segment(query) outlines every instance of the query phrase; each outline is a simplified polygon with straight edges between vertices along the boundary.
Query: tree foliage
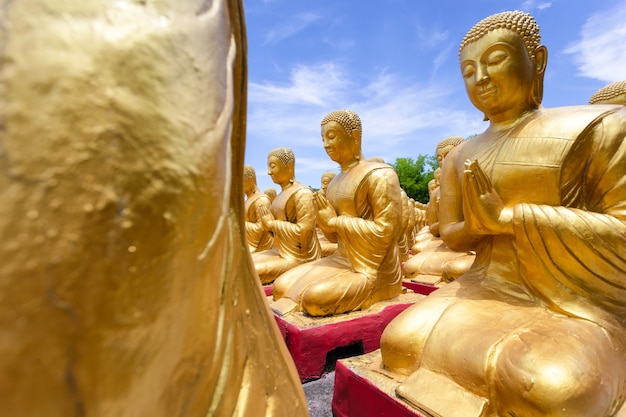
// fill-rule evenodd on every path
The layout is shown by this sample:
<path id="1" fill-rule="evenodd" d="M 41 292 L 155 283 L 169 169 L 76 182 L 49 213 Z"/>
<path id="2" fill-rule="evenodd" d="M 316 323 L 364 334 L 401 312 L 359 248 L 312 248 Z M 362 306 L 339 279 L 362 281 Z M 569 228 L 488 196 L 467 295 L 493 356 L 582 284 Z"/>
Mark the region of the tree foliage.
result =
<path id="1" fill-rule="evenodd" d="M 416 159 L 410 158 L 397 158 L 395 163 L 391 164 L 395 170 L 399 178 L 402 189 L 406 192 L 408 196 L 420 202 L 425 203 L 429 202 L 428 182 L 433 179 L 433 172 L 438 167 L 437 158 L 433 155 L 419 155 Z"/>

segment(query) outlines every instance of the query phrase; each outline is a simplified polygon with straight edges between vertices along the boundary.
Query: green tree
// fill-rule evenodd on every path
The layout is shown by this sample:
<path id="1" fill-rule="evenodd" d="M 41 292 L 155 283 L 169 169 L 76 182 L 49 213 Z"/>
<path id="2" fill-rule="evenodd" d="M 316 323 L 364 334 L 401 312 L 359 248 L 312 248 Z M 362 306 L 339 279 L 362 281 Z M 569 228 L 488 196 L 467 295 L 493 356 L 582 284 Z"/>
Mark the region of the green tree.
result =
<path id="1" fill-rule="evenodd" d="M 408 196 L 420 202 L 425 203 L 429 202 L 428 182 L 434 178 L 433 173 L 438 166 L 436 156 L 432 155 L 419 155 L 416 159 L 410 158 L 397 158 L 395 163 L 391 164 L 398 176 L 402 189 L 406 192 Z"/>

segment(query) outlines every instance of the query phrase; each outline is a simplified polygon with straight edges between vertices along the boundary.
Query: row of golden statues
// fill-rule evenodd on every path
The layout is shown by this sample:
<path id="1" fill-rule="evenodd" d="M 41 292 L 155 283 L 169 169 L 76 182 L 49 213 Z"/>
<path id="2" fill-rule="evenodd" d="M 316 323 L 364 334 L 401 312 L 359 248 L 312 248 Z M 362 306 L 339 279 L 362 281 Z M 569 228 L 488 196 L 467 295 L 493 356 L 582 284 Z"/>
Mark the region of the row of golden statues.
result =
<path id="1" fill-rule="evenodd" d="M 321 136 L 328 155 L 342 170 L 317 194 L 295 180 L 293 153 L 283 147 L 269 153 L 268 170 L 281 190 L 272 203 L 265 202 L 244 167 L 246 112 L 246 42 L 242 0 L 202 0 L 45 2 L 12 0 L 0 10 L 3 25 L 0 151 L 2 207 L 0 346 L 0 414 L 26 416 L 306 416 L 308 412 L 301 385 L 262 292 L 258 274 L 273 274 L 277 308 L 319 316 L 350 312 L 396 296 L 402 289 L 402 256 L 406 256 L 404 196 L 391 166 L 362 156 L 362 121 L 352 110 L 331 111 L 321 122 Z M 484 19 L 468 32 L 459 49 L 460 70 L 470 100 L 489 123 L 486 131 L 453 147 L 443 159 L 429 207 L 419 221 L 430 225 L 447 249 L 474 258 L 469 269 L 448 263 L 449 282 L 396 317 L 384 331 L 381 341 L 382 365 L 387 372 L 403 377 L 396 394 L 431 416 L 623 416 L 626 393 L 626 180 L 626 116 L 624 83 L 617 83 L 594 95 L 590 105 L 545 109 L 541 105 L 547 56 L 534 18 L 524 12 L 503 12 Z M 250 255 L 243 218 L 250 209 L 258 219 L 249 231 L 269 230 L 252 241 L 263 248 Z M 445 402 L 454 393 L 464 401 Z"/>
<path id="2" fill-rule="evenodd" d="M 251 254 L 262 283 L 273 283 L 273 293 L 280 312 L 301 311 L 311 316 L 326 316 L 364 309 L 378 301 L 391 299 L 400 293 L 403 273 L 411 277 L 429 270 L 449 283 L 400 314 L 385 330 L 381 340 L 382 362 L 387 371 L 407 376 L 396 392 L 419 408 L 441 416 L 458 406 L 457 415 L 493 415 L 610 416 L 622 407 L 626 385 L 625 327 L 626 254 L 626 183 L 623 178 L 626 165 L 624 83 L 614 83 L 593 95 L 589 105 L 547 109 L 541 106 L 548 49 L 540 43 L 539 27 L 531 15 L 515 11 L 489 16 L 468 32 L 459 49 L 460 68 L 469 98 L 490 124 L 486 131 L 468 140 L 458 137 L 446 138 L 436 147 L 439 165 L 425 212 L 427 231 L 415 239 L 407 237 L 408 224 L 418 224 L 391 166 L 362 157 L 362 124 L 357 114 L 349 110 L 332 111 L 321 122 L 321 135 L 326 153 L 342 168 L 323 191 L 315 193 L 295 180 L 293 152 L 283 147 L 268 155 L 268 171 L 281 191 L 268 209 L 269 199 L 250 216 L 261 220 L 257 229 L 274 237 L 274 248 Z M 438 411 L 425 396 L 445 396 L 446 392 L 466 393 L 469 400 L 459 405 L 441 404 Z M 335 252 L 323 258 L 316 232 L 316 223 L 327 239 L 338 244 Z M 434 373 L 443 377 L 425 393 L 422 387 Z M 416 256 L 409 257 L 408 242 L 412 242 Z"/>

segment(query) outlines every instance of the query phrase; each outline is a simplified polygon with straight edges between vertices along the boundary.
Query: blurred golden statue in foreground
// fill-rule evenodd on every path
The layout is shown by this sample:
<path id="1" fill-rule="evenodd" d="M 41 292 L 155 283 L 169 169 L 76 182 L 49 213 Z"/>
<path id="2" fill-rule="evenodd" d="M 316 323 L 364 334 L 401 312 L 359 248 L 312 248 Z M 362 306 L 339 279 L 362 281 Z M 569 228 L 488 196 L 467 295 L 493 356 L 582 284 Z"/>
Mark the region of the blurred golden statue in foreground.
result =
<path id="1" fill-rule="evenodd" d="M 243 231 L 243 197 L 242 180 L 245 131 L 246 73 L 243 9 L 240 1 L 167 0 L 151 2 L 97 0 L 65 1 L 13 1 L 4 3 L 0 16 L 2 24 L 0 119 L 1 162 L 0 271 L 0 415 L 32 417 L 96 416 L 100 417 L 307 416 L 307 406 L 296 371 L 268 309 L 250 260 Z"/>
<path id="2" fill-rule="evenodd" d="M 548 51 L 540 44 L 539 27 L 530 15 L 519 12 L 506 12 L 486 18 L 469 31 L 460 47 L 461 69 L 470 101 L 491 121 L 486 131 L 452 150 L 442 166 L 440 228 L 443 239 L 454 251 L 476 250 L 476 261 L 468 272 L 402 313 L 388 325 L 381 339 L 382 362 L 389 370 L 408 376 L 395 392 L 415 405 L 435 415 L 492 416 L 613 416 L 622 406 L 626 392 L 625 318 L 626 314 L 626 238 L 626 109 L 622 106 L 599 105 L 544 109 L 540 107 Z M 460 400 L 443 402 L 442 398 L 456 398 Z"/>
<path id="3" fill-rule="evenodd" d="M 244 191 L 246 198 L 244 210 L 245 214 L 245 227 L 248 244 L 251 252 L 256 252 L 271 249 L 273 245 L 273 238 L 270 232 L 264 229 L 260 218 L 257 213 L 258 208 L 262 206 L 269 210 L 271 205 L 271 200 L 266 194 L 261 193 L 257 185 L 256 177 L 256 173 L 253 167 L 249 165 L 244 165 Z"/>
<path id="4" fill-rule="evenodd" d="M 265 207 L 258 207 L 258 216 L 261 220 L 263 229 L 270 232 L 274 238 L 274 245 L 273 249 L 253 253 L 252 258 L 259 276 L 263 284 L 268 284 L 272 282 L 281 274 L 302 263 L 313 261 L 321 257 L 321 249 L 317 236 L 315 219 L 316 215 L 312 197 L 314 191 L 295 180 L 295 156 L 290 148 L 278 148 L 268 153 L 268 173 L 276 184 L 280 185 L 281 191 L 271 204 L 271 212 Z"/>
<path id="5" fill-rule="evenodd" d="M 589 104 L 619 104 L 626 105 L 626 81 L 619 81 L 607 85 L 601 88 L 595 92 L 589 100 Z"/>
<path id="6" fill-rule="evenodd" d="M 340 110 L 329 113 L 322 121 L 321 130 L 325 150 L 331 159 L 340 165 L 341 171 L 328 186 L 326 196 L 316 192 L 314 199 L 318 212 L 318 224 L 327 236 L 334 236 L 338 243 L 338 248 L 333 255 L 297 267 L 279 277 L 273 285 L 274 298 L 281 301 L 282 312 L 298 307 L 311 316 L 327 316 L 365 308 L 378 301 L 390 299 L 398 295 L 402 285 L 397 243 L 403 231 L 401 227 L 401 202 L 399 180 L 393 168 L 387 164 L 366 161 L 361 152 L 361 121 L 357 114 L 348 110 Z"/>

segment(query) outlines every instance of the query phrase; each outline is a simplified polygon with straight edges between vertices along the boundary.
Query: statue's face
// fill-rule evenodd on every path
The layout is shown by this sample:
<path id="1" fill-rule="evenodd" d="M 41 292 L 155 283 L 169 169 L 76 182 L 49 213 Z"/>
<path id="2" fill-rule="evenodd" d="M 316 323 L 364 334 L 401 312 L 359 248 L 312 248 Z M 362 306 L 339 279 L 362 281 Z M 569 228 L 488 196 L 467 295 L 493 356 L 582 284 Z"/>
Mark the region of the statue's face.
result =
<path id="1" fill-rule="evenodd" d="M 270 156 L 268 159 L 268 174 L 272 179 L 274 183 L 281 185 L 287 184 L 292 177 L 289 167 L 285 166 L 282 161 L 278 158 L 274 156 Z"/>
<path id="2" fill-rule="evenodd" d="M 255 183 L 254 179 L 244 176 L 244 180 L 243 184 L 244 188 L 244 193 L 247 194 L 248 194 L 254 191 L 255 187 Z"/>
<path id="3" fill-rule="evenodd" d="M 321 187 L 325 192 L 328 186 L 331 181 L 331 178 L 327 176 L 323 176 L 321 179 Z"/>
<path id="4" fill-rule="evenodd" d="M 453 147 L 452 145 L 449 145 L 442 148 L 438 148 L 436 151 L 436 155 L 439 167 L 441 167 L 444 159 L 447 154 L 448 154 Z"/>
<path id="5" fill-rule="evenodd" d="M 321 129 L 322 140 L 324 148 L 330 159 L 340 164 L 343 162 L 349 162 L 354 159 L 353 144 L 353 139 L 338 122 L 331 121 L 324 124 Z"/>
<path id="6" fill-rule="evenodd" d="M 523 41 L 517 33 L 508 29 L 497 29 L 487 33 L 478 40 L 465 46 L 461 51 L 461 69 L 467 93 L 470 99 L 477 109 L 481 111 L 491 120 L 495 122 L 504 122 L 514 120 L 531 107 L 529 99 L 533 86 L 533 81 L 536 73 L 534 64 L 528 54 Z"/>

